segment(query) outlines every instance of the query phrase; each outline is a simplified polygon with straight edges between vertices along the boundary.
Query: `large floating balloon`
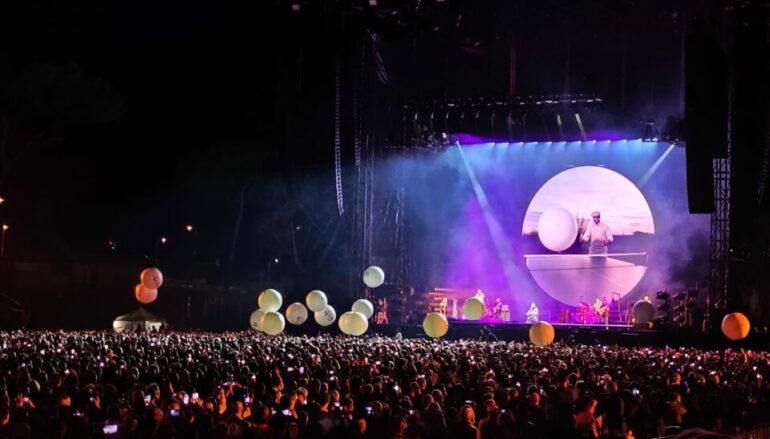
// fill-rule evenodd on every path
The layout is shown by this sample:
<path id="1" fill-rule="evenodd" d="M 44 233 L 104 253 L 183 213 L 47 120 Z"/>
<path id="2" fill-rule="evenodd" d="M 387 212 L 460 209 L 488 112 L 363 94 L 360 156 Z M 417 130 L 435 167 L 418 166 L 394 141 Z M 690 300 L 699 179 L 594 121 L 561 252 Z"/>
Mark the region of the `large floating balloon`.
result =
<path id="1" fill-rule="evenodd" d="M 645 324 L 654 318 L 655 312 L 655 308 L 653 304 L 649 302 L 642 300 L 638 300 L 634 305 L 632 309 L 632 314 L 636 323 Z"/>
<path id="2" fill-rule="evenodd" d="M 143 270 L 140 275 L 140 279 L 143 286 L 148 289 L 152 290 L 156 290 L 162 286 L 163 280 L 163 276 L 160 270 L 154 267 L 150 267 Z"/>
<path id="3" fill-rule="evenodd" d="M 267 289 L 258 295 L 258 302 L 259 308 L 266 312 L 277 312 L 282 305 L 282 298 L 281 294 L 277 291 L 273 289 Z"/>
<path id="4" fill-rule="evenodd" d="M 328 302 L 327 297 L 323 291 L 317 290 L 313 290 L 307 294 L 305 301 L 307 306 L 310 311 L 315 312 L 319 312 L 323 310 L 327 306 Z"/>
<path id="5" fill-rule="evenodd" d="M 485 306 L 482 300 L 476 297 L 472 297 L 464 301 L 463 308 L 463 314 L 467 319 L 472 320 L 478 320 L 484 315 L 485 311 Z"/>
<path id="6" fill-rule="evenodd" d="M 739 312 L 735 312 L 726 315 L 722 320 L 721 327 L 723 334 L 729 339 L 735 341 L 740 340 L 748 336 L 750 329 L 750 323 L 747 317 L 743 314 Z"/>
<path id="7" fill-rule="evenodd" d="M 258 309 L 251 313 L 249 320 L 250 326 L 255 330 L 260 331 L 260 325 L 265 313 L 262 309 Z"/>
<path id="8" fill-rule="evenodd" d="M 373 304 L 369 300 L 365 299 L 358 299 L 352 306 L 352 312 L 358 312 L 364 315 L 368 319 L 372 317 L 374 311 Z"/>
<path id="9" fill-rule="evenodd" d="M 553 342 L 555 335 L 555 331 L 553 326 L 546 322 L 542 321 L 534 324 L 530 327 L 529 332 L 529 336 L 532 343 L 538 346 L 542 347 L 547 345 Z"/>
<path id="10" fill-rule="evenodd" d="M 364 315 L 358 312 L 349 311 L 351 312 L 345 312 L 340 318 L 338 323 L 341 331 L 348 335 L 355 336 L 359 336 L 364 334 L 368 328 L 368 320 Z"/>
<path id="11" fill-rule="evenodd" d="M 380 286 L 384 283 L 385 278 L 385 274 L 383 270 L 379 267 L 375 266 L 371 266 L 366 269 L 363 274 L 363 280 L 366 286 L 370 288 L 376 288 Z"/>
<path id="12" fill-rule="evenodd" d="M 334 308 L 330 305 L 326 305 L 323 310 L 314 313 L 314 319 L 319 325 L 324 327 L 329 326 L 335 322 L 336 318 L 336 312 Z"/>
<path id="13" fill-rule="evenodd" d="M 286 314 L 286 318 L 288 322 L 294 325 L 300 325 L 304 323 L 307 319 L 308 315 L 308 309 L 301 303 L 297 302 L 292 304 L 287 307 Z"/>
<path id="14" fill-rule="evenodd" d="M 284 330 L 285 324 L 284 316 L 279 313 L 275 312 L 266 312 L 263 317 L 260 324 L 260 330 L 270 335 L 278 335 Z"/>
<path id="15" fill-rule="evenodd" d="M 574 244 L 578 232 L 577 221 L 570 211 L 563 208 L 553 208 L 542 213 L 537 224 L 538 232 L 538 236 L 542 244 L 551 251 L 558 252 L 564 251 Z"/>
<path id="16" fill-rule="evenodd" d="M 135 288 L 135 296 L 138 301 L 143 304 L 149 304 L 153 302 L 157 299 L 158 293 L 158 289 L 149 289 L 142 285 L 144 284 L 137 284 Z"/>
<path id="17" fill-rule="evenodd" d="M 448 331 L 448 322 L 446 318 L 443 314 L 434 312 L 435 313 L 429 313 L 425 318 L 423 322 L 423 328 L 425 333 L 430 337 L 435 338 L 439 338 L 444 336 Z"/>

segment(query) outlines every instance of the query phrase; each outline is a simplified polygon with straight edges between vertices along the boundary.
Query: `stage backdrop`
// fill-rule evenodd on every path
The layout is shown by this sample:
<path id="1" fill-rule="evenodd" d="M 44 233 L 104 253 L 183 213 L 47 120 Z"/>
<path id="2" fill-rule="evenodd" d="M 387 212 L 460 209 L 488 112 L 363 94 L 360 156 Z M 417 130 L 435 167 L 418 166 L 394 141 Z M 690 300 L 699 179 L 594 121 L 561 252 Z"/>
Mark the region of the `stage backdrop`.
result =
<path id="1" fill-rule="evenodd" d="M 405 194 L 406 244 L 410 280 L 420 289 L 443 287 L 484 291 L 490 301 L 498 297 L 511 306 L 513 320 L 520 320 L 531 302 L 539 303 L 542 316 L 556 322 L 560 309 L 601 298 L 621 297 L 624 304 L 663 289 L 675 292 L 708 278 L 709 216 L 688 214 L 684 149 L 668 144 L 630 140 L 624 141 L 456 144 L 439 153 L 419 153 L 384 159 L 376 172 L 380 190 L 403 188 Z M 578 239 L 591 219 L 592 211 L 601 211 L 601 219 L 615 235 L 607 257 L 588 257 L 588 244 L 581 244 Z M 557 252 L 544 247 L 537 228 L 542 214 L 549 211 L 568 212 L 578 230 L 563 231 L 572 224 L 546 222 L 553 239 L 563 241 Z"/>

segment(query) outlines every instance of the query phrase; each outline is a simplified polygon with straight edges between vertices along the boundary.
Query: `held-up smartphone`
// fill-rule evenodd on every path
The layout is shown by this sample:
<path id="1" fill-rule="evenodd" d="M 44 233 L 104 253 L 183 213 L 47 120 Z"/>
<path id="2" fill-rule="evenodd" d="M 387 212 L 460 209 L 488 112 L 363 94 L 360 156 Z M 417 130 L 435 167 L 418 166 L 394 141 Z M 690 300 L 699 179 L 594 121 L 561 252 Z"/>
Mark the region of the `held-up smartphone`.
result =
<path id="1" fill-rule="evenodd" d="M 179 410 L 173 409 L 170 410 L 170 415 L 173 417 L 178 417 L 179 415 Z"/>
<path id="2" fill-rule="evenodd" d="M 282 412 L 283 415 L 286 416 L 291 416 L 291 410 L 287 409 L 283 409 Z"/>
<path id="3" fill-rule="evenodd" d="M 151 401 L 151 395 L 147 394 L 149 395 L 145 395 L 144 399 L 145 405 L 149 405 Z"/>
<path id="4" fill-rule="evenodd" d="M 333 405 L 335 408 L 339 408 L 340 406 L 340 402 L 336 401 L 333 404 Z"/>
<path id="5" fill-rule="evenodd" d="M 197 402 L 199 398 L 199 393 L 197 392 L 193 392 L 191 396 L 191 400 L 193 403 Z"/>
<path id="6" fill-rule="evenodd" d="M 185 394 L 183 397 L 183 403 L 188 406 L 190 398 L 189 395 Z"/>
<path id="7" fill-rule="evenodd" d="M 638 396 L 640 392 L 639 389 L 635 388 L 632 391 L 632 395 L 634 396 Z"/>
<path id="8" fill-rule="evenodd" d="M 244 399 L 244 404 L 249 405 L 251 401 L 251 398 L 249 396 L 245 396 Z"/>
<path id="9" fill-rule="evenodd" d="M 118 425 L 116 424 L 106 424 L 108 425 L 104 425 L 102 430 L 104 434 L 108 435 L 117 434 L 118 430 Z"/>

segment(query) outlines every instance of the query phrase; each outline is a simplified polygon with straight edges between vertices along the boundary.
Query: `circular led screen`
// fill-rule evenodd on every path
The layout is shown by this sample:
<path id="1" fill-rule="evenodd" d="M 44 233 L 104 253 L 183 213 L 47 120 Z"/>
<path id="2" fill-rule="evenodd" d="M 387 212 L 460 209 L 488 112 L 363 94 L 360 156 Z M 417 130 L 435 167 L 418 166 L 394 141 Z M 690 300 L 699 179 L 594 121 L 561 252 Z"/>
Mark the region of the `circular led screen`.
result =
<path id="1" fill-rule="evenodd" d="M 598 299 L 625 296 L 639 283 L 647 269 L 646 244 L 654 233 L 654 221 L 649 205 L 640 190 L 624 176 L 607 168 L 595 166 L 583 166 L 568 169 L 552 177 L 536 192 L 529 205 L 524 219 L 522 232 L 525 238 L 537 239 L 542 245 L 539 253 L 526 255 L 527 266 L 537 284 L 554 299 L 569 305 L 592 304 Z M 600 212 L 599 224 L 594 223 L 592 212 Z M 552 250 L 568 249 L 567 253 L 558 253 Z M 574 244 L 569 244 L 574 234 Z M 583 237 L 587 242 L 579 244 Z"/>

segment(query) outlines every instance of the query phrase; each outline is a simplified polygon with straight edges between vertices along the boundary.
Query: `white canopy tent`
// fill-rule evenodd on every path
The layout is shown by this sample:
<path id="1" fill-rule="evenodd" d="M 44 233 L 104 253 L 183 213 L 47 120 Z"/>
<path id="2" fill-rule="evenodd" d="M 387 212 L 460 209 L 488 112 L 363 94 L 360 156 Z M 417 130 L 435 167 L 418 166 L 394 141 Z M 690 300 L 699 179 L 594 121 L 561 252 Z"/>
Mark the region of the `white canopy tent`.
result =
<path id="1" fill-rule="evenodd" d="M 138 330 L 145 331 L 156 330 L 160 329 L 161 325 L 167 325 L 167 321 L 164 319 L 149 312 L 140 306 L 137 310 L 117 317 L 113 322 L 113 329 L 117 332 L 135 332 Z"/>

